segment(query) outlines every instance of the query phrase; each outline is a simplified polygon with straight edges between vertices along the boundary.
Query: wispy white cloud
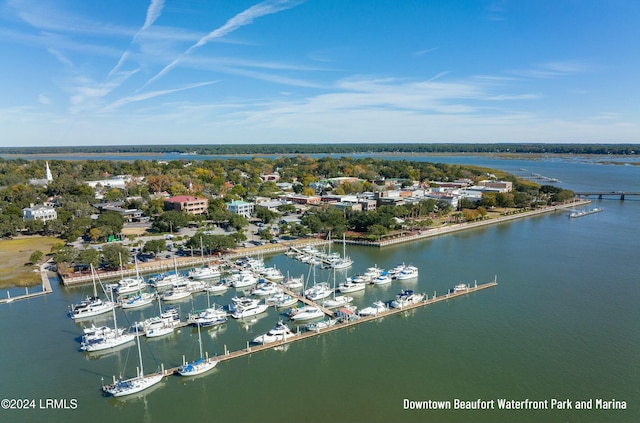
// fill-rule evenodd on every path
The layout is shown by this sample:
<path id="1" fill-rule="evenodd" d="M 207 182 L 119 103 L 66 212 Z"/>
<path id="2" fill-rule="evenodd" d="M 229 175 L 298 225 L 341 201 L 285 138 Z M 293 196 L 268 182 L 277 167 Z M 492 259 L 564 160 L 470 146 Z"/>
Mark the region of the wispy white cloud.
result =
<path id="1" fill-rule="evenodd" d="M 430 48 L 417 51 L 413 53 L 413 56 L 420 57 L 418 56 L 423 56 L 428 53 L 435 51 L 439 49 L 439 47 L 432 47 L 434 48 Z"/>
<path id="2" fill-rule="evenodd" d="M 186 86 L 178 88 L 154 91 L 131 96 L 122 98 L 108 105 L 101 110 L 104 111 L 111 111 L 117 109 L 122 106 L 130 103 L 142 101 L 160 96 L 174 93 L 191 89 L 205 86 L 213 84 L 219 81 L 210 81 L 206 82 L 190 84 Z"/>
<path id="3" fill-rule="evenodd" d="M 544 79 L 559 78 L 579 74 L 593 72 L 594 68 L 590 65 L 586 63 L 575 61 L 556 61 L 544 63 L 531 69 L 513 70 L 508 72 L 508 74 L 529 78 Z"/>
<path id="4" fill-rule="evenodd" d="M 76 114 L 97 109 L 103 105 L 103 98 L 110 94 L 113 90 L 117 88 L 126 80 L 137 73 L 139 69 L 126 72 L 119 72 L 116 78 L 112 80 L 104 82 L 97 82 L 86 76 L 82 75 L 74 77 L 71 85 L 68 89 L 72 94 L 70 100 L 72 106 L 70 110 L 71 114 Z"/>
<path id="5" fill-rule="evenodd" d="M 304 0 L 266 0 L 247 9 L 228 20 L 225 24 L 206 35 L 166 66 L 157 74 L 145 83 L 145 86 L 159 79 L 174 68 L 187 56 L 194 50 L 216 39 L 221 38 L 243 26 L 250 24 L 259 17 L 275 13 L 292 8 L 304 2 Z"/>
<path id="6" fill-rule="evenodd" d="M 142 32 L 146 31 L 160 16 L 162 12 L 164 5 L 164 0 L 152 0 L 147 10 L 145 21 L 143 25 L 138 32 L 134 35 L 132 40 L 127 50 L 123 53 L 115 66 L 108 74 L 106 79 L 110 79 L 121 67 L 125 63 L 129 56 L 131 47 L 136 40 Z"/>
<path id="7" fill-rule="evenodd" d="M 52 100 L 46 95 L 44 94 L 40 94 L 38 97 L 38 102 L 43 105 L 50 105 L 52 104 Z"/>

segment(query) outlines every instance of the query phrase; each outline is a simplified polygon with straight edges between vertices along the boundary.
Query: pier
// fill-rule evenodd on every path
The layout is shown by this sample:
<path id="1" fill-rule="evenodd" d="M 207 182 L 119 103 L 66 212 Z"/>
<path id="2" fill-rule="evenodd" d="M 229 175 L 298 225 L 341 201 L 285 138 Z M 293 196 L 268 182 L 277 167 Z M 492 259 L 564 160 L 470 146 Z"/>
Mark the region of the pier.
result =
<path id="1" fill-rule="evenodd" d="M 458 298 L 466 295 L 497 286 L 497 278 L 494 281 L 466 288 L 465 290 L 450 292 L 439 296 L 435 295 L 428 299 L 426 295 L 424 300 L 398 309 L 392 308 L 388 310 L 372 316 L 361 316 L 357 319 L 339 323 L 329 327 L 311 331 L 301 332 L 282 341 L 259 345 L 252 345 L 247 342 L 247 347 L 242 349 L 230 352 L 225 348 L 224 353 L 216 358 L 221 362 L 243 357 L 257 352 L 269 350 L 299 341 L 304 340 L 327 333 L 352 327 L 361 324 L 377 320 L 389 316 L 452 299 Z M 169 376 L 177 372 L 178 367 L 174 367 L 161 371 L 162 376 Z M 314 302 L 314 307 L 319 307 Z"/>
<path id="2" fill-rule="evenodd" d="M 47 271 L 44 267 L 48 264 L 45 263 L 40 266 L 40 271 L 42 283 L 42 290 L 29 293 L 29 288 L 25 286 L 25 294 L 11 297 L 9 292 L 7 290 L 7 297 L 3 299 L 0 299 L 0 304 L 7 304 L 15 301 L 38 297 L 46 295 L 52 293 L 52 289 L 48 275 Z"/>

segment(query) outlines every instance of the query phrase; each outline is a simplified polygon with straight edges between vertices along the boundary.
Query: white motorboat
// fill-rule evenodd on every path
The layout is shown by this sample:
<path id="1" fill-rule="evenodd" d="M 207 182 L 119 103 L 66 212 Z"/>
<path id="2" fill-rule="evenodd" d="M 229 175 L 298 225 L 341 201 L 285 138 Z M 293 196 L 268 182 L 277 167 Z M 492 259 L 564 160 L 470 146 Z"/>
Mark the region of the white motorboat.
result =
<path id="1" fill-rule="evenodd" d="M 295 321 L 303 321 L 310 320 L 323 317 L 324 313 L 320 308 L 310 306 L 306 306 L 299 309 L 292 309 L 290 318 Z"/>
<path id="2" fill-rule="evenodd" d="M 206 289 L 207 292 L 212 293 L 221 293 L 227 290 L 229 286 L 223 281 L 219 281 L 219 282 L 213 284 L 209 284 Z"/>
<path id="3" fill-rule="evenodd" d="M 216 366 L 218 362 L 218 358 L 209 358 L 207 352 L 203 357 L 203 352 L 200 328 L 198 324 L 198 339 L 200 352 L 200 356 L 197 360 L 187 363 L 183 355 L 183 364 L 178 368 L 177 373 L 183 376 L 193 376 L 201 374 L 206 372 L 212 369 Z"/>
<path id="4" fill-rule="evenodd" d="M 395 274 L 395 279 L 398 280 L 408 280 L 418 278 L 419 274 L 419 272 L 418 268 L 414 266 L 408 265 L 409 266 L 404 266 L 404 267 L 400 272 Z"/>
<path id="5" fill-rule="evenodd" d="M 149 388 L 154 385 L 162 381 L 164 375 L 161 373 L 145 376 L 143 366 L 142 357 L 140 349 L 140 342 L 137 336 L 134 336 L 137 341 L 139 360 L 139 367 L 138 375 L 133 378 L 125 380 L 116 380 L 114 375 L 113 385 L 103 385 L 102 388 L 104 393 L 117 397 L 129 395 L 137 393 Z"/>
<path id="6" fill-rule="evenodd" d="M 362 276 L 365 282 L 371 282 L 376 278 L 382 274 L 383 270 L 383 269 L 379 268 L 376 266 L 372 267 L 370 267 L 366 270 Z"/>
<path id="7" fill-rule="evenodd" d="M 190 270 L 187 275 L 190 279 L 198 280 L 219 278 L 221 276 L 221 272 L 218 267 L 205 266 L 195 269 Z"/>
<path id="8" fill-rule="evenodd" d="M 273 295 L 279 292 L 281 292 L 281 288 L 277 284 L 273 282 L 260 282 L 251 290 L 251 294 L 258 296 L 266 296 Z"/>
<path id="9" fill-rule="evenodd" d="M 391 302 L 391 307 L 396 308 L 403 308 L 410 305 L 418 303 L 425 298 L 424 294 L 418 294 L 413 292 L 413 290 L 404 290 L 396 295 L 396 299 Z"/>
<path id="10" fill-rule="evenodd" d="M 266 279 L 273 282 L 278 282 L 283 281 L 284 277 L 281 271 L 274 267 L 265 267 L 260 273 L 264 279 Z"/>
<path id="11" fill-rule="evenodd" d="M 285 308 L 294 306 L 298 302 L 298 298 L 288 294 L 281 292 L 279 292 L 265 299 L 265 304 L 274 306 L 278 308 Z"/>
<path id="12" fill-rule="evenodd" d="M 380 285 L 387 284 L 391 282 L 392 282 L 391 276 L 386 272 L 382 272 L 382 273 L 371 281 L 375 285 Z"/>
<path id="13" fill-rule="evenodd" d="M 82 343 L 89 343 L 98 341 L 104 338 L 106 338 L 118 336 L 124 333 L 124 329 L 119 329 L 115 330 L 107 326 L 95 327 L 97 326 L 93 325 L 91 327 L 83 329 Z"/>
<path id="14" fill-rule="evenodd" d="M 346 241 L 344 233 L 343 235 L 343 256 L 334 259 L 330 259 L 329 263 L 331 268 L 338 269 L 343 269 L 352 266 L 353 261 L 350 257 L 346 255 Z"/>
<path id="15" fill-rule="evenodd" d="M 283 285 L 287 288 L 293 290 L 299 289 L 303 288 L 304 284 L 304 280 L 302 274 L 300 277 L 296 278 L 287 276 L 287 278 L 283 281 Z"/>
<path id="16" fill-rule="evenodd" d="M 156 297 L 156 293 L 142 292 L 138 292 L 137 294 L 133 295 L 126 296 L 120 300 L 120 304 L 123 309 L 129 309 L 133 308 L 142 307 L 150 304 L 154 301 Z"/>
<path id="17" fill-rule="evenodd" d="M 372 306 L 361 309 L 358 313 L 359 315 L 364 316 L 376 316 L 381 313 L 389 310 L 389 308 L 384 302 L 380 301 L 375 301 Z"/>
<path id="18" fill-rule="evenodd" d="M 337 308 L 342 307 L 352 302 L 353 301 L 353 297 L 349 296 L 334 296 L 333 298 L 325 300 L 321 303 L 322 306 L 329 309 Z"/>
<path id="19" fill-rule="evenodd" d="M 188 289 L 191 293 L 195 293 L 204 291 L 208 289 L 209 285 L 206 281 L 202 280 L 188 280 L 186 284 Z"/>
<path id="20" fill-rule="evenodd" d="M 325 329 L 333 326 L 339 321 L 336 319 L 328 319 L 330 320 L 325 320 L 306 324 L 305 328 L 310 331 L 315 331 Z"/>
<path id="21" fill-rule="evenodd" d="M 325 298 L 329 296 L 334 292 L 328 283 L 324 282 L 321 282 L 316 284 L 310 288 L 304 291 L 305 297 L 312 301 L 316 301 Z"/>
<path id="22" fill-rule="evenodd" d="M 349 293 L 364 290 L 366 286 L 365 282 L 361 278 L 360 280 L 353 278 L 348 278 L 346 281 L 337 286 L 337 290 L 342 293 Z"/>
<path id="23" fill-rule="evenodd" d="M 172 288 L 166 291 L 160 296 L 163 301 L 167 302 L 178 301 L 189 297 L 192 295 L 192 291 L 189 290 L 187 282 L 189 280 L 185 279 L 182 283 L 172 285 Z"/>
<path id="24" fill-rule="evenodd" d="M 231 314 L 233 318 L 238 319 L 244 318 L 256 315 L 265 312 L 269 307 L 265 304 L 260 303 L 260 300 L 243 297 L 240 298 L 236 297 L 232 299 L 233 303 L 229 307 Z"/>
<path id="25" fill-rule="evenodd" d="M 70 317 L 75 320 L 91 317 L 111 311 L 115 306 L 113 302 L 109 301 L 103 301 L 98 297 L 97 292 L 95 269 L 91 264 L 92 279 L 93 283 L 93 296 L 89 296 L 80 303 L 71 306 L 69 313 Z"/>
<path id="26" fill-rule="evenodd" d="M 169 288 L 174 285 L 182 283 L 185 281 L 185 277 L 177 273 L 171 273 L 167 274 L 161 274 L 150 280 L 150 284 L 156 289 L 159 290 Z"/>
<path id="27" fill-rule="evenodd" d="M 248 287 L 257 284 L 258 280 L 252 272 L 248 270 L 244 270 L 239 273 L 231 275 L 231 285 L 235 288 L 239 288 Z"/>
<path id="28" fill-rule="evenodd" d="M 144 331 L 146 337 L 152 338 L 153 337 L 158 337 L 170 334 L 174 332 L 175 328 L 181 324 L 178 310 L 172 307 L 168 308 L 163 311 L 161 309 L 161 305 L 159 302 L 160 315 L 144 320 L 140 325 Z"/>
<path id="29" fill-rule="evenodd" d="M 189 324 L 197 326 L 205 327 L 217 325 L 224 323 L 228 320 L 228 313 L 221 308 L 214 305 L 213 307 L 209 307 L 203 310 L 197 310 L 189 314 L 187 321 Z"/>
<path id="30" fill-rule="evenodd" d="M 467 291 L 469 288 L 468 284 L 461 283 L 463 284 L 457 284 L 454 288 L 454 292 L 456 292 Z"/>
<path id="31" fill-rule="evenodd" d="M 287 325 L 280 320 L 273 328 L 266 333 L 257 337 L 253 339 L 253 343 L 258 344 L 267 344 L 269 343 L 285 341 L 290 338 L 297 336 L 298 334 L 291 331 Z"/>

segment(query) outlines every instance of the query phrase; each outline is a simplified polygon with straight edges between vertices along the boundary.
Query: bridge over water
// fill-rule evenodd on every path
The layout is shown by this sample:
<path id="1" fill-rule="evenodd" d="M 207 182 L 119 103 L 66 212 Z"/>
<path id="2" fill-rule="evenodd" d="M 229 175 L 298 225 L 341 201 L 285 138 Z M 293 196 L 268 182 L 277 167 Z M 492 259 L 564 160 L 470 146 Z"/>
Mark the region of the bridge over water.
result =
<path id="1" fill-rule="evenodd" d="M 605 196 L 611 196 L 618 197 L 624 201 L 626 196 L 640 196 L 640 192 L 636 192 L 614 191 L 584 191 L 582 192 L 573 192 L 577 196 L 583 197 L 594 196 L 598 196 L 598 199 L 602 199 Z"/>

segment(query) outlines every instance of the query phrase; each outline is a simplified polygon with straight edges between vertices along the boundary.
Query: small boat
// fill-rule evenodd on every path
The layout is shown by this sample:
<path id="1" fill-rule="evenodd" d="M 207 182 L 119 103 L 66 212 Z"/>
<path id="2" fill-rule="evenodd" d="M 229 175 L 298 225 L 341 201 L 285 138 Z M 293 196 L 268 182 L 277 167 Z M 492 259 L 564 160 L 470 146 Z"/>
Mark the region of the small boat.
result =
<path id="1" fill-rule="evenodd" d="M 283 281 L 284 277 L 281 271 L 274 267 L 265 267 L 260 273 L 264 279 L 266 279 L 273 282 L 278 282 Z"/>
<path id="2" fill-rule="evenodd" d="M 279 321 L 273 328 L 266 333 L 255 338 L 254 337 L 253 343 L 258 344 L 266 344 L 276 342 L 285 341 L 289 338 L 299 335 L 296 333 L 292 332 L 286 324 L 281 321 Z"/>
<path id="3" fill-rule="evenodd" d="M 408 265 L 410 266 L 405 266 L 400 272 L 395 274 L 395 279 L 398 280 L 408 280 L 418 278 L 419 274 L 419 271 L 417 267 Z"/>
<path id="4" fill-rule="evenodd" d="M 265 312 L 269 307 L 265 304 L 261 304 L 260 300 L 243 297 L 235 297 L 232 299 L 233 303 L 229 307 L 229 309 L 233 318 L 238 319 L 244 318 L 256 315 Z"/>
<path id="5" fill-rule="evenodd" d="M 197 310 L 189 314 L 187 321 L 189 324 L 197 326 L 205 327 L 217 325 L 224 323 L 228 320 L 228 313 L 221 308 L 215 306 L 202 310 Z"/>
<path id="6" fill-rule="evenodd" d="M 381 313 L 389 310 L 389 308 L 384 302 L 380 301 L 375 301 L 372 306 L 361 309 L 358 313 L 359 315 L 364 316 L 376 316 Z"/>
<path id="7" fill-rule="evenodd" d="M 112 291 L 119 295 L 128 294 L 143 290 L 147 285 L 144 279 L 139 274 L 138 270 L 137 261 L 134 256 L 135 263 L 136 275 L 135 277 L 125 277 L 123 276 L 113 288 Z M 122 269 L 122 262 L 120 259 L 120 265 Z"/>
<path id="8" fill-rule="evenodd" d="M 315 331 L 325 329 L 333 326 L 337 323 L 338 319 L 328 319 L 330 320 L 325 320 L 317 322 L 309 323 L 305 325 L 306 330 L 313 331 Z"/>
<path id="9" fill-rule="evenodd" d="M 278 308 L 285 308 L 293 306 L 298 303 L 298 298 L 288 294 L 281 292 L 279 292 L 265 299 L 265 304 L 274 306 Z"/>
<path id="10" fill-rule="evenodd" d="M 336 308 L 343 307 L 353 301 L 353 297 L 349 296 L 335 296 L 331 299 L 328 299 L 323 301 L 321 305 L 326 308 L 331 309 Z"/>
<path id="11" fill-rule="evenodd" d="M 272 282 L 259 282 L 251 291 L 251 295 L 262 296 L 266 296 L 273 295 L 281 291 L 281 289 L 276 283 Z"/>
<path id="12" fill-rule="evenodd" d="M 462 284 L 459 284 L 455 285 L 454 289 L 454 293 L 455 292 L 467 291 L 469 288 L 468 284 L 460 283 Z"/>
<path id="13" fill-rule="evenodd" d="M 72 305 L 69 312 L 70 317 L 75 320 L 91 317 L 111 311 L 115 305 L 112 301 L 102 301 L 97 295 L 96 277 L 93 265 L 91 265 L 92 278 L 93 284 L 93 296 L 89 296 L 78 304 Z"/>
<path id="14" fill-rule="evenodd" d="M 196 360 L 187 364 L 183 355 L 183 364 L 178 368 L 177 373 L 183 376 L 193 376 L 201 374 L 206 372 L 214 368 L 217 364 L 219 360 L 213 358 L 209 358 L 207 352 L 203 357 L 203 352 L 200 327 L 198 324 L 198 339 L 200 351 L 200 357 Z"/>
<path id="15" fill-rule="evenodd" d="M 115 308 L 112 308 L 114 323 L 114 327 L 111 332 L 114 336 L 88 337 L 83 339 L 81 346 L 81 350 L 87 352 L 92 352 L 101 351 L 114 348 L 134 341 L 136 337 L 135 335 L 127 333 L 118 329 L 115 311 Z"/>
<path id="16" fill-rule="evenodd" d="M 206 289 L 207 292 L 212 293 L 219 293 L 223 292 L 227 290 L 229 286 L 224 282 L 222 281 L 216 282 L 218 283 L 208 285 Z"/>
<path id="17" fill-rule="evenodd" d="M 328 283 L 322 282 L 316 284 L 310 288 L 304 291 L 305 297 L 312 301 L 316 301 L 325 298 L 329 296 L 334 292 Z"/>
<path id="18" fill-rule="evenodd" d="M 375 265 L 374 267 L 370 267 L 366 270 L 362 276 L 365 282 L 371 282 L 376 278 L 382 274 L 383 270 L 384 269 L 378 268 Z"/>
<path id="19" fill-rule="evenodd" d="M 410 305 L 418 303 L 424 299 L 424 294 L 417 294 L 412 291 L 414 290 L 404 290 L 397 294 L 396 299 L 391 302 L 391 307 L 396 308 L 403 308 Z"/>
<path id="20" fill-rule="evenodd" d="M 221 274 L 220 270 L 216 267 L 205 266 L 199 268 L 193 269 L 188 272 L 187 277 L 194 280 L 212 279 L 219 278 Z"/>
<path id="21" fill-rule="evenodd" d="M 137 393 L 149 388 L 154 385 L 162 381 L 163 377 L 162 373 L 145 376 L 144 373 L 139 337 L 134 335 L 137 341 L 139 360 L 139 371 L 137 376 L 133 378 L 125 380 L 120 379 L 116 381 L 115 377 L 112 385 L 103 385 L 102 390 L 107 394 L 117 397 L 129 395 Z"/>
<path id="22" fill-rule="evenodd" d="M 146 337 L 152 338 L 153 337 L 159 337 L 173 333 L 175 328 L 181 325 L 178 309 L 171 307 L 162 311 L 160 300 L 159 305 L 160 315 L 145 320 L 138 325 L 144 332 Z"/>
<path id="23" fill-rule="evenodd" d="M 320 308 L 310 306 L 306 306 L 299 309 L 293 308 L 291 312 L 290 318 L 295 321 L 303 321 L 310 320 L 323 317 L 324 313 Z"/>
<path id="24" fill-rule="evenodd" d="M 252 272 L 247 270 L 242 270 L 239 274 L 235 274 L 231 276 L 231 285 L 235 288 L 249 287 L 258 283 L 258 279 L 254 276 Z"/>
<path id="25" fill-rule="evenodd" d="M 303 288 L 304 284 L 304 280 L 302 274 L 301 276 L 297 278 L 289 277 L 289 276 L 283 281 L 283 285 L 287 288 L 292 290 L 299 289 Z"/>
<path id="26" fill-rule="evenodd" d="M 156 294 L 147 292 L 139 292 L 134 295 L 130 295 L 125 297 L 120 300 L 120 304 L 123 309 L 128 309 L 146 306 L 152 303 L 156 297 Z"/>
<path id="27" fill-rule="evenodd" d="M 161 274 L 150 280 L 150 284 L 157 290 L 169 288 L 176 284 L 184 283 L 185 277 L 177 273 L 171 273 L 169 274 Z"/>
<path id="28" fill-rule="evenodd" d="M 372 282 L 375 285 L 381 285 L 386 284 L 392 282 L 391 276 L 386 272 L 382 272 L 381 274 L 373 279 Z"/>
<path id="29" fill-rule="evenodd" d="M 347 278 L 345 281 L 337 286 L 337 290 L 342 293 L 347 293 L 360 291 L 365 289 L 366 285 L 362 278 Z"/>
<path id="30" fill-rule="evenodd" d="M 166 302 L 178 301 L 189 297 L 192 295 L 192 291 L 189 290 L 187 282 L 189 280 L 185 279 L 180 283 L 174 284 L 170 290 L 164 292 L 161 296 L 161 299 Z"/>

